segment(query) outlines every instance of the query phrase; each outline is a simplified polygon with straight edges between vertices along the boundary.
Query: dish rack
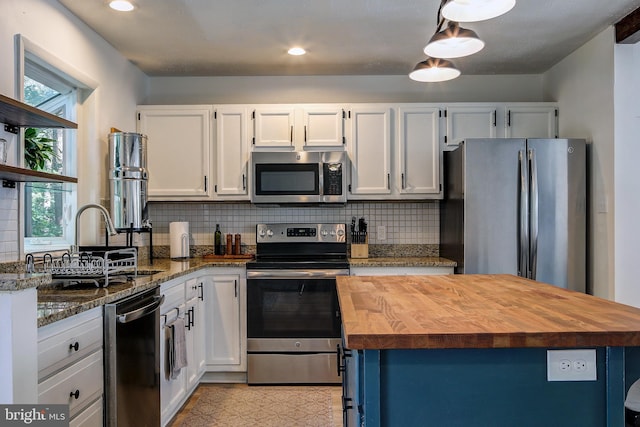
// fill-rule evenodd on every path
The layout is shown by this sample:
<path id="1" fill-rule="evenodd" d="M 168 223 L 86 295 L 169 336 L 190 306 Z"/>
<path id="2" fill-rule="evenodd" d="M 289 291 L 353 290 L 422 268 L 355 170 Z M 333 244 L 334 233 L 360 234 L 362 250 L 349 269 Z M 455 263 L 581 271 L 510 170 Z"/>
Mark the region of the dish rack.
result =
<path id="1" fill-rule="evenodd" d="M 44 254 L 40 260 L 36 260 L 32 254 L 28 254 L 26 258 L 26 268 L 28 273 L 50 273 L 52 278 L 62 282 L 66 285 L 81 283 L 93 283 L 98 287 L 107 287 L 110 280 L 115 278 L 126 281 L 133 275 L 134 278 L 137 274 L 137 248 L 126 248 L 124 249 L 109 250 L 95 254 L 91 252 L 72 253 L 66 252 L 59 257 L 55 257 L 48 253 Z"/>

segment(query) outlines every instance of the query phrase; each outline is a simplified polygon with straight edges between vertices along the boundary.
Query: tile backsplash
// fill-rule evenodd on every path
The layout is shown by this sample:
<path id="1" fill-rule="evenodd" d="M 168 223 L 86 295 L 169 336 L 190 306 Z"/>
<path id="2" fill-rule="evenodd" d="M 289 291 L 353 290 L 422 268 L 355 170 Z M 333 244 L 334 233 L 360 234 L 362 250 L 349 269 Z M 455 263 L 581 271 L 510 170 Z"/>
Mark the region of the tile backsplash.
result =
<path id="1" fill-rule="evenodd" d="M 14 188 L 0 188 L 0 261 L 14 261 L 19 258 L 18 239 L 17 241 L 18 231 L 18 190 Z"/>
<path id="2" fill-rule="evenodd" d="M 244 244 L 255 245 L 255 224 L 260 223 L 350 223 L 352 217 L 364 217 L 368 224 L 369 244 L 387 244 L 400 245 L 431 244 L 436 246 L 439 242 L 439 205 L 437 201 L 402 203 L 349 202 L 346 206 L 302 207 L 290 207 L 258 206 L 247 203 L 150 203 L 150 215 L 153 226 L 153 245 L 169 245 L 169 223 L 176 221 L 188 221 L 192 245 L 201 246 L 213 245 L 213 236 L 215 225 L 219 223 L 222 233 L 240 233 Z M 386 240 L 380 240 L 377 231 L 378 226 L 386 226 Z"/>

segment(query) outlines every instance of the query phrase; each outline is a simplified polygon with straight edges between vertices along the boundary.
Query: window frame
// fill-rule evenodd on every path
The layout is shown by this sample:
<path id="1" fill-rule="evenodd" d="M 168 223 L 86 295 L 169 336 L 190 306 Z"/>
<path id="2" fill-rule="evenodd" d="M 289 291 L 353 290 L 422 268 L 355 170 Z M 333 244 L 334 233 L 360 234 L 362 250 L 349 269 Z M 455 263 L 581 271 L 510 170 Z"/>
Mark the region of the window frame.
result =
<path id="1" fill-rule="evenodd" d="M 29 199 L 26 194 L 29 187 L 34 188 L 37 184 L 27 184 L 22 187 L 21 195 L 23 202 L 23 220 L 22 234 L 24 253 L 44 252 L 66 250 L 74 244 L 75 226 L 72 222 L 71 213 L 76 211 L 77 203 L 77 188 L 76 184 L 63 183 L 60 190 L 63 194 L 62 205 L 62 236 L 48 237 L 26 237 L 27 227 L 26 215 L 32 210 L 25 202 Z M 23 75 L 37 82 L 45 85 L 59 92 L 59 95 L 38 105 L 38 108 L 72 121 L 76 118 L 77 91 L 70 83 L 66 83 L 55 71 L 47 71 L 26 57 Z M 62 132 L 62 175 L 76 176 L 77 166 L 77 144 L 75 133 L 67 129 L 56 129 L 56 132 Z"/>

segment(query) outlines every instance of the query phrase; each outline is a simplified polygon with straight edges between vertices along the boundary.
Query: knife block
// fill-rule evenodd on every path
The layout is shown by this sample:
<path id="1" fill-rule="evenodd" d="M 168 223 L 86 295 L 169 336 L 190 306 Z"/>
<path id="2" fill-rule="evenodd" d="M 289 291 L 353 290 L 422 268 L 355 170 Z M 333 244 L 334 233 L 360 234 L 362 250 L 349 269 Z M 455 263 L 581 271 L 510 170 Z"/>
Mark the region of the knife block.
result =
<path id="1" fill-rule="evenodd" d="M 353 242 L 351 245 L 351 258 L 357 258 L 361 259 L 364 258 L 368 258 L 368 234 L 365 239 L 365 243 L 354 244 Z"/>

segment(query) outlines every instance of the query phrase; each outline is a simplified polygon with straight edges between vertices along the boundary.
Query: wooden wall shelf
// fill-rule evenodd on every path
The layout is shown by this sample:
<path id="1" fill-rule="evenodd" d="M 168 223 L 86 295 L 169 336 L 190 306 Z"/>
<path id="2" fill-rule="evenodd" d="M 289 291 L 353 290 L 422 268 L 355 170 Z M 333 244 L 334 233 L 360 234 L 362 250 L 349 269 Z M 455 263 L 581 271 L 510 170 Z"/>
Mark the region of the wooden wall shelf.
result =
<path id="1" fill-rule="evenodd" d="M 41 110 L 16 100 L 0 94 L 0 123 L 5 123 L 5 131 L 13 133 L 17 133 L 19 127 L 50 128 L 64 128 L 77 129 L 77 124 Z"/>
<path id="2" fill-rule="evenodd" d="M 49 173 L 22 168 L 6 165 L 0 165 L 0 178 L 3 182 L 3 187 L 11 188 L 15 188 L 15 182 L 33 182 L 56 183 L 77 183 L 79 179 L 72 177 Z"/>

